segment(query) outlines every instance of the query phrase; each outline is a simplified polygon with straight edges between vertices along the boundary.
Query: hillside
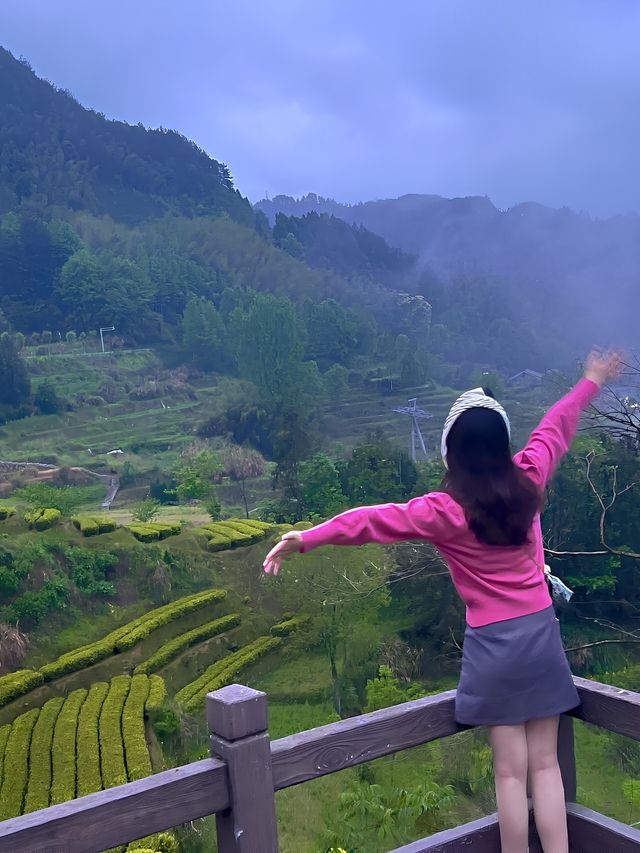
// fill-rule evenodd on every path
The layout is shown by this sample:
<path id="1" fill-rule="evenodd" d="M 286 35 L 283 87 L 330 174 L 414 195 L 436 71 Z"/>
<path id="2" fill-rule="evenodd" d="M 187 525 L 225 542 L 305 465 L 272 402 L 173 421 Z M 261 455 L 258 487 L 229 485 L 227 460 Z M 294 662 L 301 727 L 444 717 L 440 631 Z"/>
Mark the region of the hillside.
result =
<path id="1" fill-rule="evenodd" d="M 632 346 L 635 342 L 635 314 L 638 303 L 637 282 L 640 271 L 640 217 L 635 215 L 619 216 L 602 221 L 564 208 L 558 210 L 531 203 L 523 203 L 507 210 L 499 210 L 487 197 L 449 198 L 417 194 L 350 205 L 341 204 L 311 193 L 300 199 L 280 195 L 255 205 L 274 222 L 278 213 L 299 218 L 313 212 L 341 218 L 350 224 L 363 226 L 404 251 L 417 255 L 430 271 L 423 286 L 429 291 L 433 273 L 445 282 L 462 276 L 497 277 L 507 284 L 508 293 L 519 301 L 535 322 L 550 323 L 550 336 L 559 336 L 576 351 L 596 340 L 603 343 L 614 339 Z M 570 322 L 579 313 L 581 323 Z"/>
<path id="2" fill-rule="evenodd" d="M 118 220 L 130 223 L 171 212 L 193 215 L 226 213 L 237 221 L 254 227 L 259 219 L 249 204 L 235 189 L 228 169 L 177 132 L 162 129 L 154 130 L 105 119 L 104 115 L 84 108 L 70 94 L 37 77 L 26 62 L 17 60 L 5 49 L 0 48 L 0 212 L 12 210 L 26 199 L 37 208 L 53 206 L 87 211 L 99 215 L 108 214 Z"/>

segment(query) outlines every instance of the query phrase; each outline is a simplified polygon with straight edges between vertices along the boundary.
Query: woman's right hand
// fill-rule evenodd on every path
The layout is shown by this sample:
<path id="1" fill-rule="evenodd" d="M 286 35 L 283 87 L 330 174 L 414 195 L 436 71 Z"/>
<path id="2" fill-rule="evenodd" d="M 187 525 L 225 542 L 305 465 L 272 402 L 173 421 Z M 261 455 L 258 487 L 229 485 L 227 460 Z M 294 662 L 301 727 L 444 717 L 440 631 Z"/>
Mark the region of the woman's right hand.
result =
<path id="1" fill-rule="evenodd" d="M 623 365 L 621 353 L 616 351 L 605 351 L 593 350 L 589 355 L 586 361 L 584 373 L 585 378 L 590 380 L 601 386 L 606 384 L 617 377 L 620 373 Z"/>
<path id="2" fill-rule="evenodd" d="M 292 555 L 301 551 L 302 547 L 302 534 L 298 531 L 290 531 L 282 536 L 281 541 L 269 552 L 264 561 L 263 568 L 265 573 L 277 575 L 279 573 L 281 562 Z"/>

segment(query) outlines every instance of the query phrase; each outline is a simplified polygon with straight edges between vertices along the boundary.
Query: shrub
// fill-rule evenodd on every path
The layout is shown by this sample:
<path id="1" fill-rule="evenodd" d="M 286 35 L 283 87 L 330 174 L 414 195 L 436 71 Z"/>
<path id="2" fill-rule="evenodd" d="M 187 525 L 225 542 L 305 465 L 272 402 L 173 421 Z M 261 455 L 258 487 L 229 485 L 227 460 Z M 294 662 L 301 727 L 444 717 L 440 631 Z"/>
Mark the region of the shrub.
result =
<path id="1" fill-rule="evenodd" d="M 207 693 L 218 689 L 230 683 L 243 669 L 252 664 L 266 653 L 276 648 L 282 643 L 282 639 L 278 637 L 260 637 L 242 649 L 225 657 L 208 668 L 203 675 L 180 690 L 176 695 L 176 700 L 187 712 L 191 713 L 200 709 Z"/>
<path id="2" fill-rule="evenodd" d="M 208 535 L 207 548 L 210 552 L 215 552 L 228 549 L 232 547 L 232 541 L 228 537 L 217 534 Z"/>
<path id="3" fill-rule="evenodd" d="M 222 633 L 238 625 L 241 619 L 239 614 L 231 614 L 201 625 L 161 646 L 151 657 L 137 666 L 133 674 L 148 674 L 157 670 L 185 649 L 197 643 Z"/>
<path id="4" fill-rule="evenodd" d="M 131 677 L 124 675 L 113 677 L 110 683 L 109 691 L 102 706 L 99 721 L 99 735 L 103 789 L 127 783 L 127 777 L 122 736 L 121 723 L 124 706 L 130 689 Z"/>
<path id="5" fill-rule="evenodd" d="M 238 521 L 227 521 L 220 523 L 219 528 L 224 536 L 228 531 L 230 535 L 237 534 L 243 537 L 248 536 L 250 539 L 252 544 L 260 541 L 266 537 L 264 531 Z"/>
<path id="6" fill-rule="evenodd" d="M 129 844 L 127 848 L 127 853 L 132 850 L 136 853 L 178 853 L 179 849 L 177 840 L 171 832 L 161 832 L 161 833 L 138 840 Z"/>
<path id="7" fill-rule="evenodd" d="M 39 531 L 43 531 L 52 527 L 57 523 L 61 516 L 60 510 L 52 508 L 39 508 L 28 511 L 25 516 L 25 520 L 31 529 Z"/>
<path id="8" fill-rule="evenodd" d="M 3 767 L 5 750 L 8 739 L 11 729 L 11 725 L 9 724 L 0 728 L 0 790 L 1 788 L 2 779 L 3 773 Z"/>
<path id="9" fill-rule="evenodd" d="M 79 689 L 72 692 L 67 698 L 57 718 L 54 730 L 51 755 L 52 763 L 51 805 L 62 803 L 74 798 L 76 794 L 76 750 L 77 728 L 79 714 L 88 692 L 84 689 Z"/>
<path id="10" fill-rule="evenodd" d="M 136 523 L 125 526 L 137 540 L 147 543 L 167 538 L 170 536 L 177 535 L 181 532 L 181 525 L 177 523 L 148 522 L 150 523 Z"/>
<path id="11" fill-rule="evenodd" d="M 130 648 L 145 638 L 154 630 L 177 619 L 182 616 L 224 599 L 227 591 L 221 590 L 209 590 L 197 594 L 179 599 L 155 610 L 129 624 L 127 631 L 122 633 L 116 640 L 115 650 L 120 651 Z"/>
<path id="12" fill-rule="evenodd" d="M 29 776 L 24 811 L 26 813 L 49 807 L 52 776 L 52 771 L 50 759 L 55 725 L 61 709 L 65 702 L 64 697 L 57 697 L 48 701 L 42 708 L 33 730 L 30 751 L 30 757 Z"/>
<path id="13" fill-rule="evenodd" d="M 254 543 L 254 541 L 252 536 L 246 533 L 241 533 L 229 526 L 221 522 L 222 523 L 216 523 L 216 532 L 230 539 L 232 548 L 247 546 Z"/>
<path id="14" fill-rule="evenodd" d="M 134 675 L 131 681 L 131 687 L 124 706 L 122 721 L 122 734 L 125 752 L 127 773 L 129 781 L 135 781 L 151 775 L 152 768 L 145 737 L 144 712 L 150 689 L 149 680 L 146 675 Z"/>
<path id="15" fill-rule="evenodd" d="M 78 756 L 77 777 L 77 797 L 84 796 L 102 789 L 102 780 L 100 762 L 99 731 L 99 720 L 102 707 L 109 690 L 109 684 L 105 682 L 96 682 L 91 686 L 86 699 L 80 711 L 77 734 L 77 752 Z"/>
<path id="16" fill-rule="evenodd" d="M 111 634 L 103 639 L 86 646 L 76 649 L 63 655 L 54 661 L 43 666 L 40 670 L 43 679 L 49 681 L 66 674 L 80 670 L 110 656 L 114 652 L 115 637 Z"/>
<path id="17" fill-rule="evenodd" d="M 150 714 L 159 711 L 165 702 L 167 696 L 166 685 L 164 679 L 156 674 L 149 677 L 149 691 L 145 706 L 145 713 Z"/>
<path id="18" fill-rule="evenodd" d="M 145 524 L 152 521 L 157 514 L 160 506 L 159 502 L 152 498 L 143 501 L 136 506 L 133 513 L 133 517 L 135 521 Z"/>
<path id="19" fill-rule="evenodd" d="M 38 708 L 17 717 L 11 727 L 4 754 L 2 788 L 0 794 L 0 820 L 5 820 L 20 815 L 22 811 L 25 792 L 27 787 L 29 750 L 33 729 L 40 712 Z"/>
<path id="20" fill-rule="evenodd" d="M 39 673 L 48 681 L 69 673 L 77 671 L 106 658 L 112 654 L 132 647 L 158 628 L 184 615 L 221 600 L 226 596 L 225 590 L 209 590 L 185 597 L 153 610 L 115 630 L 100 640 L 67 653 L 41 668 Z M 0 679 L 0 705 L 1 701 L 3 679 Z"/>
<path id="21" fill-rule="evenodd" d="M 261 521 L 238 519 L 231 519 L 223 521 L 210 523 L 202 527 L 201 530 L 207 538 L 207 549 L 214 552 L 230 548 L 241 547 L 253 544 L 264 539 L 269 532 L 273 529 L 273 525 Z"/>
<path id="22" fill-rule="evenodd" d="M 140 542 L 147 543 L 159 540 L 159 531 L 149 525 L 135 524 L 126 525 L 126 529 Z"/>
<path id="23" fill-rule="evenodd" d="M 8 518 L 12 516 L 16 513 L 16 508 L 11 506 L 4 506 L 0 508 L 0 521 L 6 520 Z"/>
<path id="24" fill-rule="evenodd" d="M 0 707 L 4 706 L 14 699 L 27 693 L 44 682 L 44 677 L 41 673 L 28 669 L 21 669 L 0 677 Z"/>
<path id="25" fill-rule="evenodd" d="M 270 633 L 274 636 L 285 637 L 293 632 L 309 621 L 309 616 L 300 616 L 286 620 L 275 625 L 270 629 Z"/>
<path id="26" fill-rule="evenodd" d="M 73 522 L 77 529 L 85 536 L 92 536 L 115 531 L 117 526 L 115 520 L 106 515 L 98 515 L 92 516 L 84 515 L 73 518 Z"/>

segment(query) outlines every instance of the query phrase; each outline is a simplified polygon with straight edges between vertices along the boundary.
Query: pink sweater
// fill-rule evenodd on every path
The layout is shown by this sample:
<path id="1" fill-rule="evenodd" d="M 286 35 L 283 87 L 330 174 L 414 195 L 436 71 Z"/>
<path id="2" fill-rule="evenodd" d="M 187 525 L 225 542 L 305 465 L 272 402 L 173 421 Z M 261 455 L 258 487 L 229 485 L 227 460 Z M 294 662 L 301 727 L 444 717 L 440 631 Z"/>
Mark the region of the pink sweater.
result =
<path id="1" fill-rule="evenodd" d="M 466 621 L 472 628 L 537 612 L 549 606 L 551 601 L 543 571 L 544 561 L 543 541 L 539 514 L 533 521 L 529 546 L 492 546 L 480 543 L 469 529 L 462 507 L 446 493 L 433 492 L 403 504 L 388 504 L 352 509 L 302 533 L 303 552 L 324 545 L 359 545 L 372 542 L 387 543 L 412 539 L 424 539 L 434 544 L 446 560 L 455 586 L 466 607 Z M 561 457 L 568 451 L 582 412 L 599 391 L 599 385 L 583 378 L 573 390 L 550 409 L 530 438 L 526 447 L 513 460 L 541 489 L 545 487 Z"/>

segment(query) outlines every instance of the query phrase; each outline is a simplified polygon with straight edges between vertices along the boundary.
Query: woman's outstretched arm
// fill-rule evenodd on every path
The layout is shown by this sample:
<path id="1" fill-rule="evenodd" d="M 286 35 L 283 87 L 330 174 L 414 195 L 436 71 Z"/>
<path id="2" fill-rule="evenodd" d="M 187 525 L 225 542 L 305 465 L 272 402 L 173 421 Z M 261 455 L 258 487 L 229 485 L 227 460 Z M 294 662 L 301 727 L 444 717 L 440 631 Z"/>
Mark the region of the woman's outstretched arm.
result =
<path id="1" fill-rule="evenodd" d="M 405 504 L 385 504 L 351 509 L 306 531 L 292 531 L 284 535 L 280 543 L 273 548 L 264 561 L 264 572 L 277 574 L 282 560 L 294 553 L 305 552 L 324 545 L 360 545 L 372 542 L 389 543 L 411 539 L 423 539 L 436 543 L 448 538 L 456 522 L 463 521 L 461 509 L 444 493 L 435 492 L 414 499 Z"/>
<path id="2" fill-rule="evenodd" d="M 541 489 L 546 486 L 562 456 L 567 453 L 576 432 L 581 414 L 599 392 L 601 387 L 619 374 L 621 365 L 621 356 L 617 353 L 606 353 L 592 352 L 587 360 L 583 379 L 566 395 L 548 411 L 532 434 L 525 448 L 514 457 L 514 461 Z"/>

